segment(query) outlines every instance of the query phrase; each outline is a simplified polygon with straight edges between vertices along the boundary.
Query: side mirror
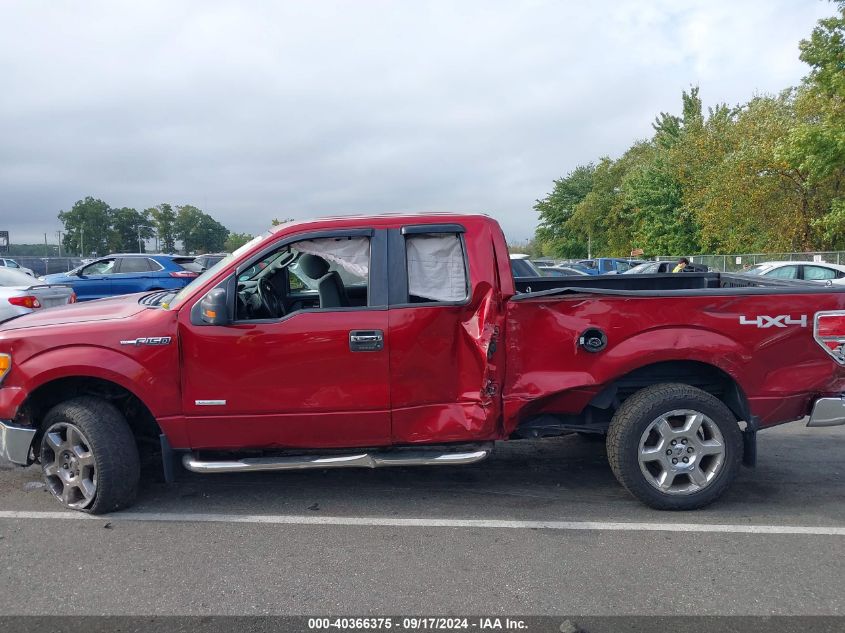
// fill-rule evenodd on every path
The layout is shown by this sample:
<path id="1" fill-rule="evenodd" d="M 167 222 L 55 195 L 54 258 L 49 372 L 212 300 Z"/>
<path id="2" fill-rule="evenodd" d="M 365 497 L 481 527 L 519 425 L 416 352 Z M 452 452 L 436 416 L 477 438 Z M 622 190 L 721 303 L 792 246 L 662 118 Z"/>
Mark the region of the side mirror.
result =
<path id="1" fill-rule="evenodd" d="M 225 289 L 221 288 L 215 288 L 208 292 L 202 299 L 200 303 L 200 313 L 201 319 L 205 324 L 222 326 L 229 324 L 227 294 Z"/>

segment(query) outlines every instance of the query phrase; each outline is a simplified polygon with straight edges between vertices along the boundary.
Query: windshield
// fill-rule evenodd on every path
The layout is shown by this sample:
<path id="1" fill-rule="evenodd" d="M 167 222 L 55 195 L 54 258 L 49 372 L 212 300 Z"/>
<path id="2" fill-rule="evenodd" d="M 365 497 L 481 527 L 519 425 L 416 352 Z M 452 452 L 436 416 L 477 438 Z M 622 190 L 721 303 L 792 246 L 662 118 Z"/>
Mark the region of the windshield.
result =
<path id="1" fill-rule="evenodd" d="M 204 284 L 207 280 L 215 275 L 232 261 L 272 234 L 268 232 L 254 238 L 230 254 L 228 254 L 211 267 L 207 269 L 177 293 L 163 296 L 159 303 L 160 306 L 166 309 L 170 309 L 178 305 L 194 292 L 194 290 Z"/>
<path id="2" fill-rule="evenodd" d="M 748 274 L 761 275 L 768 271 L 771 267 L 771 265 L 765 264 L 759 264 L 761 265 L 756 265 L 748 269 L 741 272 Z"/>

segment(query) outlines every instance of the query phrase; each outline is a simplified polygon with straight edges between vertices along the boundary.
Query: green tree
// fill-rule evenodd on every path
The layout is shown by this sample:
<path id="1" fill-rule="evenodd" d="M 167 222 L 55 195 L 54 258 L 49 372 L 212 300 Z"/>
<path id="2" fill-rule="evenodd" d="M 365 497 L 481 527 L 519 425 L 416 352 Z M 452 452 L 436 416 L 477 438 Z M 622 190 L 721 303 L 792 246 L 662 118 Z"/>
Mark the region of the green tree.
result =
<path id="1" fill-rule="evenodd" d="M 845 247 L 845 0 L 836 1 L 836 15 L 819 21 L 808 39 L 800 43 L 800 57 L 811 69 L 799 88 L 788 88 L 778 95 L 761 95 L 735 107 L 720 104 L 704 114 L 697 87 L 683 94 L 681 115 L 662 112 L 655 118 L 653 138 L 635 143 L 619 159 L 602 158 L 589 175 L 589 182 L 577 179 L 575 172 L 556 182 L 553 192 L 534 205 L 541 217 L 536 236 L 550 253 L 577 256 L 584 254 L 585 235 L 592 239 L 594 252 L 603 255 L 623 254 L 630 248 L 640 247 L 652 254 L 693 254 L 700 252 L 790 251 Z"/>
<path id="2" fill-rule="evenodd" d="M 248 242 L 253 239 L 253 235 L 246 233 L 238 233 L 230 232 L 224 243 L 224 250 L 231 253 Z"/>
<path id="3" fill-rule="evenodd" d="M 146 210 L 156 228 L 156 233 L 159 239 L 161 252 L 172 253 L 176 251 L 175 240 L 176 242 L 175 227 L 176 214 L 173 210 L 171 205 L 167 203 L 163 203 Z"/>
<path id="4" fill-rule="evenodd" d="M 632 235 L 632 244 L 650 255 L 678 255 L 698 252 L 698 226 L 693 216 L 683 205 L 681 186 L 674 174 L 669 158 L 664 151 L 655 151 L 655 156 L 648 162 L 637 166 L 623 177 L 622 187 L 625 198 L 632 208 L 631 214 L 636 215 L 635 229 Z"/>
<path id="5" fill-rule="evenodd" d="M 592 255 L 627 256 L 634 248 L 644 248 L 648 246 L 635 242 L 635 236 L 639 228 L 640 220 L 637 210 L 625 194 L 624 185 L 627 175 L 645 161 L 652 151 L 652 145 L 647 142 L 637 142 L 616 161 L 607 157 L 603 158 L 596 167 L 592 189 L 578 205 L 568 223 L 570 227 L 592 243 Z"/>
<path id="6" fill-rule="evenodd" d="M 186 254 L 194 253 L 222 251 L 229 232 L 226 227 L 196 207 L 190 205 L 178 206 L 174 226 L 175 236 L 183 243 L 183 249 Z"/>
<path id="7" fill-rule="evenodd" d="M 679 255 L 699 252 L 699 227 L 694 214 L 683 203 L 683 192 L 677 168 L 679 149 L 689 142 L 692 136 L 703 127 L 702 104 L 697 86 L 682 94 L 682 117 L 662 113 L 653 124 L 655 132 L 651 142 L 643 147 L 641 152 L 623 177 L 621 187 L 633 226 L 632 243 L 649 254 Z"/>
<path id="8" fill-rule="evenodd" d="M 553 191 L 545 197 L 535 202 L 534 209 L 538 212 L 540 221 L 536 234 L 536 241 L 543 253 L 557 257 L 572 258 L 582 258 L 587 256 L 587 245 L 584 234 L 574 230 L 568 223 L 577 205 L 585 198 L 592 188 L 595 167 L 592 163 L 579 166 L 564 177 L 554 181 Z"/>
<path id="9" fill-rule="evenodd" d="M 845 2 L 836 2 L 838 10 L 837 15 L 819 21 L 810 38 L 800 43 L 800 57 L 811 69 L 798 91 L 795 101 L 798 123 L 778 146 L 778 156 L 804 177 L 802 187 L 809 195 L 819 199 L 817 203 L 824 207 L 823 214 L 815 214 L 811 221 L 817 239 L 823 248 L 845 248 L 845 193 L 842 186 L 845 181 Z"/>
<path id="10" fill-rule="evenodd" d="M 154 232 L 150 226 L 151 220 L 148 211 L 139 211 L 126 207 L 110 210 L 111 227 L 109 245 L 110 252 L 145 252 L 145 240 L 154 237 Z"/>
<path id="11" fill-rule="evenodd" d="M 776 97 L 760 96 L 726 114 L 724 109 L 712 114 L 697 142 L 685 156 L 687 169 L 683 182 L 685 202 L 694 210 L 701 228 L 701 243 L 706 250 L 737 252 L 812 249 L 815 242 L 813 223 L 828 207 L 820 190 L 807 186 L 807 173 L 783 157 L 778 149 L 799 121 L 795 108 L 794 91 L 787 91 Z"/>
<path id="12" fill-rule="evenodd" d="M 94 253 L 101 255 L 108 253 L 110 240 L 111 223 L 111 209 L 107 203 L 89 196 L 77 201 L 68 211 L 60 211 L 58 217 L 64 228 L 63 246 L 67 253 L 78 253 L 84 257 Z"/>

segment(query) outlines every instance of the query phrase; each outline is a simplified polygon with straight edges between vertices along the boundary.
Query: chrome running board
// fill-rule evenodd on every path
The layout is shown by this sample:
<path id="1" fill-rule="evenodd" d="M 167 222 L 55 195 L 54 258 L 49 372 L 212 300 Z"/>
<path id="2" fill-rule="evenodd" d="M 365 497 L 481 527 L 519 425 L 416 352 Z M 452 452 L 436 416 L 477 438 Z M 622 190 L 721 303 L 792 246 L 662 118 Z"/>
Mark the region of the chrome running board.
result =
<path id="1" fill-rule="evenodd" d="M 461 452 L 436 449 L 389 450 L 345 455 L 330 455 L 326 456 L 314 455 L 246 458 L 238 460 L 202 460 L 193 454 L 183 455 L 182 464 L 188 470 L 199 473 L 248 472 L 362 467 L 368 468 L 403 466 L 459 465 L 476 463 L 486 458 L 492 452 L 493 446 L 492 442 L 478 445 L 471 450 Z"/>

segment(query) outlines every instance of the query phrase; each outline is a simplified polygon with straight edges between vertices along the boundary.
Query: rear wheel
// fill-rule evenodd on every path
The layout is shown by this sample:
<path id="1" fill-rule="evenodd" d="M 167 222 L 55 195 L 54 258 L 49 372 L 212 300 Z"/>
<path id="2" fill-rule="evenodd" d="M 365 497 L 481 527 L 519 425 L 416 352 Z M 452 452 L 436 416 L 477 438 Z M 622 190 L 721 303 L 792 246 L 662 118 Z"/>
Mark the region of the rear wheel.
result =
<path id="1" fill-rule="evenodd" d="M 40 459 L 44 478 L 49 490 L 66 507 L 95 514 L 113 511 L 130 505 L 134 499 L 140 475 L 138 451 L 132 434 L 124 418 L 116 408 L 106 401 L 90 397 L 80 397 L 61 403 L 49 411 L 44 420 L 44 433 L 41 440 Z"/>
<path id="2" fill-rule="evenodd" d="M 610 426 L 607 441 L 608 458 L 612 469 L 619 482 L 636 497 L 648 505 L 657 509 L 686 510 L 700 508 L 716 500 L 730 485 L 738 473 L 742 454 L 742 437 L 735 416 L 722 402 L 712 395 L 689 385 L 677 384 L 661 384 L 643 389 L 626 400 L 615 414 Z"/>

